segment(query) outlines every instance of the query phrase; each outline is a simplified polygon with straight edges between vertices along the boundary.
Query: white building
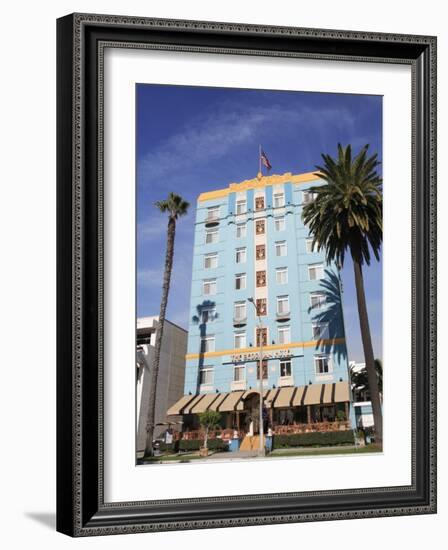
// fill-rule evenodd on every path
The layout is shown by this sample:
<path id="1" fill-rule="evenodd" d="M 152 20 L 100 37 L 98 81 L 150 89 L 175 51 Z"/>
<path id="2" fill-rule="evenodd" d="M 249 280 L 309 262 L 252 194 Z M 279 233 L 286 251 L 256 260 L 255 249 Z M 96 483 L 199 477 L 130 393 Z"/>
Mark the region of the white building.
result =
<path id="1" fill-rule="evenodd" d="M 168 428 L 168 421 L 174 429 L 180 428 L 181 417 L 173 417 L 167 418 L 166 412 L 183 394 L 185 375 L 185 357 L 187 349 L 187 331 L 165 319 L 157 386 L 155 420 L 156 428 L 153 436 L 157 437 Z M 137 437 L 137 452 L 144 450 L 146 437 L 146 423 L 148 408 L 148 399 L 150 384 L 150 370 L 153 364 L 158 316 L 137 318 L 137 361 L 136 384 L 136 415 Z"/>

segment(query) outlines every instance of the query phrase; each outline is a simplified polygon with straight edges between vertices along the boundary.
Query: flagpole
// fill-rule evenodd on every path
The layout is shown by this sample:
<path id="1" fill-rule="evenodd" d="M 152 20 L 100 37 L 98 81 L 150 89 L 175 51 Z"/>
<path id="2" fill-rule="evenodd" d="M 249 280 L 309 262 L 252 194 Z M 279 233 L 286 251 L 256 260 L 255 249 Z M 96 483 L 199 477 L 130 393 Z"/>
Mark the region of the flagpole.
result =
<path id="1" fill-rule="evenodd" d="M 261 144 L 259 144 L 259 171 L 260 175 L 262 173 L 261 158 Z"/>

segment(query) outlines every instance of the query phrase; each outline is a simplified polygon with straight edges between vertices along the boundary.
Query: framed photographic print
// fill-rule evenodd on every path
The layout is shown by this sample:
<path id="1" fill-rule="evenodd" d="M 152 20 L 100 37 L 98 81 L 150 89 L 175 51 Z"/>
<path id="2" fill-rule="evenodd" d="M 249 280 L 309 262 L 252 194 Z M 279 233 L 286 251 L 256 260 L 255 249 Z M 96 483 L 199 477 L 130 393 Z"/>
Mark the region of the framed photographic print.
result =
<path id="1" fill-rule="evenodd" d="M 436 319 L 435 224 L 436 174 L 436 39 L 431 37 L 83 14 L 58 19 L 58 482 L 57 529 L 71 536 L 81 536 L 431 513 L 436 512 Z"/>

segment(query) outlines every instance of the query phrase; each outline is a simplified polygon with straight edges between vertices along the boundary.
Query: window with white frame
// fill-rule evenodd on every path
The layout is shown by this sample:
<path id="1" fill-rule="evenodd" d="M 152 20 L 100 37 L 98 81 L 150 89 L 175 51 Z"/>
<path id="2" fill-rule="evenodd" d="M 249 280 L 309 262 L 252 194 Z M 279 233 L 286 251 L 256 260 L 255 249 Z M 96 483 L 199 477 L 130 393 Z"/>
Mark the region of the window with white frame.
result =
<path id="1" fill-rule="evenodd" d="M 289 360 L 282 360 L 284 361 L 280 361 L 280 377 L 284 378 L 285 377 L 290 377 L 292 372 L 291 367 L 291 361 Z"/>
<path id="2" fill-rule="evenodd" d="M 207 323 L 212 322 L 215 320 L 216 316 L 216 308 L 211 306 L 209 307 L 203 308 L 201 312 L 201 323 L 203 324 Z"/>
<path id="3" fill-rule="evenodd" d="M 308 204 L 314 200 L 316 198 L 317 194 L 318 193 L 313 193 L 309 191 L 303 191 L 302 194 L 302 200 L 303 204 Z"/>
<path id="4" fill-rule="evenodd" d="M 213 244 L 218 242 L 218 230 L 217 228 L 213 228 L 211 229 L 206 229 L 205 238 L 206 245 L 207 244 Z"/>
<path id="5" fill-rule="evenodd" d="M 247 255 L 246 248 L 240 248 L 236 249 L 235 259 L 236 263 L 245 263 L 246 261 Z"/>
<path id="6" fill-rule="evenodd" d="M 220 212 L 219 206 L 217 207 L 212 207 L 208 208 L 207 213 L 207 221 L 215 221 L 219 220 L 219 210 Z"/>
<path id="7" fill-rule="evenodd" d="M 234 374 L 233 378 L 234 382 L 241 382 L 245 380 L 246 374 L 246 369 L 245 365 L 235 365 L 234 368 Z"/>
<path id="8" fill-rule="evenodd" d="M 308 254 L 310 254 L 316 252 L 317 252 L 317 243 L 313 245 L 313 239 L 312 237 L 306 239 L 306 250 Z"/>
<path id="9" fill-rule="evenodd" d="M 246 223 L 241 223 L 236 225 L 236 238 L 245 238 L 247 234 L 247 228 Z"/>
<path id="10" fill-rule="evenodd" d="M 283 192 L 277 192 L 279 193 L 274 193 L 273 197 L 274 207 L 277 208 L 285 206 L 285 196 Z"/>
<path id="11" fill-rule="evenodd" d="M 246 302 L 244 301 L 239 301 L 234 303 L 234 318 L 235 320 L 240 321 L 246 319 L 247 314 L 246 307 Z"/>
<path id="12" fill-rule="evenodd" d="M 200 381 L 200 385 L 212 385 L 213 383 L 213 367 L 205 366 L 207 367 L 204 367 L 200 368 L 200 373 L 199 377 Z"/>
<path id="13" fill-rule="evenodd" d="M 277 314 L 280 315 L 286 314 L 290 312 L 289 296 L 285 295 L 283 296 L 278 296 L 277 299 Z"/>
<path id="14" fill-rule="evenodd" d="M 281 344 L 288 344 L 291 342 L 290 333 L 290 327 L 288 326 L 281 326 L 283 327 L 278 327 L 278 343 Z"/>
<path id="15" fill-rule="evenodd" d="M 320 292 L 314 292 L 316 293 L 311 293 L 310 298 L 310 304 L 312 309 L 320 309 L 320 308 L 325 306 L 326 304 L 326 296 L 324 293 Z"/>
<path id="16" fill-rule="evenodd" d="M 318 374 L 327 374 L 332 372 L 332 367 L 331 360 L 329 355 L 315 355 L 314 357 L 315 373 Z"/>
<path id="17" fill-rule="evenodd" d="M 287 254 L 287 245 L 286 241 L 280 241 L 275 243 L 276 255 L 277 257 L 286 256 Z"/>
<path id="18" fill-rule="evenodd" d="M 246 289 L 246 274 L 244 273 L 240 274 L 236 274 L 235 277 L 235 289 L 238 290 L 242 290 Z"/>
<path id="19" fill-rule="evenodd" d="M 288 282 L 288 268 L 286 267 L 276 268 L 276 283 L 279 284 L 287 284 Z"/>
<path id="20" fill-rule="evenodd" d="M 329 327 L 328 323 L 313 323 L 312 326 L 313 340 L 328 339 L 329 337 Z"/>
<path id="21" fill-rule="evenodd" d="M 216 279 L 207 279 L 203 281 L 203 294 L 206 295 L 215 295 L 217 291 L 217 283 Z"/>
<path id="22" fill-rule="evenodd" d="M 241 199 L 241 200 L 236 201 L 236 213 L 237 215 L 245 213 L 247 209 L 247 204 L 245 199 Z"/>
<path id="23" fill-rule="evenodd" d="M 215 352 L 215 336 L 207 336 L 201 338 L 201 353 Z"/>
<path id="24" fill-rule="evenodd" d="M 204 268 L 207 269 L 217 268 L 218 264 L 218 254 L 216 253 L 209 253 L 211 254 L 206 254 L 204 257 Z"/>
<path id="25" fill-rule="evenodd" d="M 238 331 L 234 333 L 234 345 L 235 349 L 241 349 L 246 347 L 246 335 L 245 331 Z"/>
<path id="26" fill-rule="evenodd" d="M 274 221 L 275 231 L 284 231 L 285 229 L 285 218 L 283 217 L 277 217 L 279 218 L 275 218 Z"/>
<path id="27" fill-rule="evenodd" d="M 313 264 L 308 266 L 309 279 L 312 280 L 318 280 L 324 278 L 324 266 L 321 262 L 320 264 Z"/>

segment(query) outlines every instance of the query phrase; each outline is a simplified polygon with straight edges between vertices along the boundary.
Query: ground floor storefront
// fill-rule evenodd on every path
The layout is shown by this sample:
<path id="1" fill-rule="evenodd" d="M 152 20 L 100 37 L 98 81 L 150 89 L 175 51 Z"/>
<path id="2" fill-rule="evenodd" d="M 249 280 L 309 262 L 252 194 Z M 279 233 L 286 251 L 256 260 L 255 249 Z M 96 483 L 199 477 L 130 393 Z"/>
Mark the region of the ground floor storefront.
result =
<path id="1" fill-rule="evenodd" d="M 347 381 L 327 384 L 312 384 L 305 386 L 295 386 L 267 389 L 263 390 L 263 406 L 262 410 L 263 434 L 273 436 L 283 436 L 313 433 L 350 431 L 355 425 L 351 405 L 349 387 Z M 260 393 L 253 389 L 222 393 L 209 393 L 194 395 L 185 395 L 169 409 L 168 415 L 181 415 L 183 419 L 182 430 L 174 434 L 175 439 L 191 441 L 204 439 L 204 430 L 200 422 L 200 414 L 210 410 L 219 412 L 219 425 L 210 431 L 209 438 L 227 440 L 229 444 L 237 439 L 241 443 L 247 436 L 254 437 L 260 433 Z M 239 449 L 240 445 L 232 444 L 231 448 Z"/>

